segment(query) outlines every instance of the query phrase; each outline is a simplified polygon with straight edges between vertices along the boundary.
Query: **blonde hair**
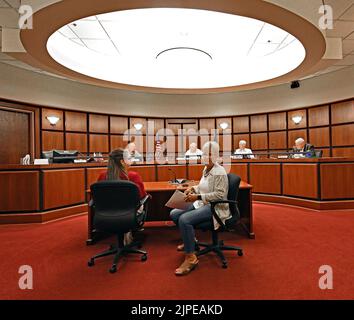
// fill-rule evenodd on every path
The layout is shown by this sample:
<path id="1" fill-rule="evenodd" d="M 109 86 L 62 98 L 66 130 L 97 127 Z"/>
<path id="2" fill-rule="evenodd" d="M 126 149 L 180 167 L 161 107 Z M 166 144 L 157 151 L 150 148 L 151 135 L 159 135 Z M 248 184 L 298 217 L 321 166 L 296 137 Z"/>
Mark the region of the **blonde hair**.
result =
<path id="1" fill-rule="evenodd" d="M 123 163 L 122 165 L 122 160 L 125 160 L 126 154 L 126 150 L 120 148 L 120 149 L 113 150 L 109 155 L 107 171 L 107 180 L 120 180 L 120 175 L 121 173 L 126 174 L 126 172 Z"/>

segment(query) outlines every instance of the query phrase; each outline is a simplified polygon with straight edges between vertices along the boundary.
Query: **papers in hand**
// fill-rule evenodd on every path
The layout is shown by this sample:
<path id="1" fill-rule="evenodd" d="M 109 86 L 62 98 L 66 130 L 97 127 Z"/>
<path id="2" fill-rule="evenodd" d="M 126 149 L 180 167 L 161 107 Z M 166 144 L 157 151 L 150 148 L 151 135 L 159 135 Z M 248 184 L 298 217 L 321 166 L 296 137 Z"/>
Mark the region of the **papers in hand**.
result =
<path id="1" fill-rule="evenodd" d="M 184 193 L 177 189 L 165 205 L 166 206 L 170 208 L 185 210 L 190 207 L 191 203 L 187 202 L 184 200 L 185 196 Z"/>

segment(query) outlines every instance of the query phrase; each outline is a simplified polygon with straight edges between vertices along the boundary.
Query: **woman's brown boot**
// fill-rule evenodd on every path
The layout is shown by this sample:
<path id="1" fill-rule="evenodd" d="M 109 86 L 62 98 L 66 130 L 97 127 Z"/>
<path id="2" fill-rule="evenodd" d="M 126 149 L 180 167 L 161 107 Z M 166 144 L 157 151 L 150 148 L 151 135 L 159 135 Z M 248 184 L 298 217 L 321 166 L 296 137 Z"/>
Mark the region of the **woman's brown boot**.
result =
<path id="1" fill-rule="evenodd" d="M 185 258 L 184 262 L 180 265 L 180 267 L 175 270 L 175 274 L 178 276 L 185 275 L 189 273 L 197 266 L 199 261 L 195 253 L 185 254 Z"/>

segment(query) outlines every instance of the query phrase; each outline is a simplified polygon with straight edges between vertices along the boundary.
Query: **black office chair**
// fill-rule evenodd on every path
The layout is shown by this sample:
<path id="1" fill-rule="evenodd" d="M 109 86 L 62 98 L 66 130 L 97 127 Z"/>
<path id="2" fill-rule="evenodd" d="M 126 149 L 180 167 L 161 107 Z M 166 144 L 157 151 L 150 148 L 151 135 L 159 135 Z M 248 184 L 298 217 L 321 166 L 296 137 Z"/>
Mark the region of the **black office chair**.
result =
<path id="1" fill-rule="evenodd" d="M 117 246 L 111 245 L 109 249 L 92 257 L 88 263 L 90 267 L 94 265 L 95 259 L 106 256 L 115 254 L 112 267 L 109 272 L 114 273 L 117 271 L 117 263 L 121 256 L 130 253 L 134 253 L 141 254 L 141 260 L 146 262 L 147 258 L 146 251 L 135 249 L 141 247 L 141 242 L 134 242 L 124 246 L 124 234 L 128 232 L 140 229 L 145 222 L 146 214 L 146 206 L 147 202 L 150 197 L 149 194 L 140 201 L 138 188 L 133 182 L 120 180 L 118 181 L 103 181 L 95 183 L 91 185 L 92 203 L 95 214 L 93 222 L 95 228 L 100 231 L 117 235 Z M 144 211 L 140 214 L 136 211 L 144 204 Z"/>
<path id="2" fill-rule="evenodd" d="M 322 158 L 323 154 L 323 150 L 315 150 L 315 157 L 318 158 Z"/>
<path id="3" fill-rule="evenodd" d="M 199 242 L 197 244 L 197 250 L 201 248 L 198 247 L 206 247 L 196 252 L 198 257 L 212 251 L 216 253 L 221 260 L 223 268 L 227 268 L 227 261 L 223 253 L 224 250 L 230 250 L 237 251 L 238 256 L 242 256 L 244 251 L 240 247 L 224 245 L 223 240 L 218 240 L 218 233 L 221 232 L 226 231 L 230 232 L 232 227 L 240 220 L 240 214 L 238 209 L 236 200 L 238 195 L 241 179 L 239 176 L 232 174 L 228 174 L 229 187 L 228 194 L 228 200 L 218 200 L 210 202 L 213 216 L 221 226 L 217 229 L 219 230 L 214 230 L 214 226 L 213 219 L 209 221 L 196 225 L 195 228 L 205 231 L 211 231 L 212 235 L 212 242 L 211 244 Z M 231 213 L 231 217 L 223 223 L 215 211 L 215 206 L 221 203 L 228 203 Z"/>

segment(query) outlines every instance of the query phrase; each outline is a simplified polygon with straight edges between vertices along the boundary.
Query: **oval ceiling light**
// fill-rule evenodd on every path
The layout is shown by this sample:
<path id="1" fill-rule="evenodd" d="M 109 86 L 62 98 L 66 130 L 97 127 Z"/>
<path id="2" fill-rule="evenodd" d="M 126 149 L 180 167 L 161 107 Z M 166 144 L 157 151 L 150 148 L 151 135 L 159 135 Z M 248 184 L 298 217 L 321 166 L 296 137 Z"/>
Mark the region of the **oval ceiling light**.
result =
<path id="1" fill-rule="evenodd" d="M 300 122 L 302 121 L 302 116 L 293 116 L 292 118 L 293 122 L 297 125 L 301 123 Z"/>
<path id="2" fill-rule="evenodd" d="M 306 56 L 305 48 L 299 40 L 287 32 L 277 27 L 259 20 L 242 16 L 206 10 L 174 8 L 148 8 L 142 9 L 123 10 L 89 17 L 67 24 L 52 34 L 47 41 L 47 50 L 51 57 L 64 67 L 89 77 L 110 82 L 137 86 L 172 89 L 197 89 L 220 88 L 250 84 L 277 78 L 292 71 L 302 64 Z"/>
<path id="3" fill-rule="evenodd" d="M 225 122 L 221 123 L 219 124 L 221 125 L 219 125 L 221 129 L 226 130 L 229 126 L 229 124 Z"/>
<path id="4" fill-rule="evenodd" d="M 48 116 L 46 117 L 50 124 L 50 125 L 54 126 L 59 122 L 60 118 L 56 116 Z"/>
<path id="5" fill-rule="evenodd" d="M 135 123 L 137 124 L 134 124 L 134 128 L 138 131 L 140 131 L 142 129 L 143 125 L 144 124 L 139 123 Z"/>

